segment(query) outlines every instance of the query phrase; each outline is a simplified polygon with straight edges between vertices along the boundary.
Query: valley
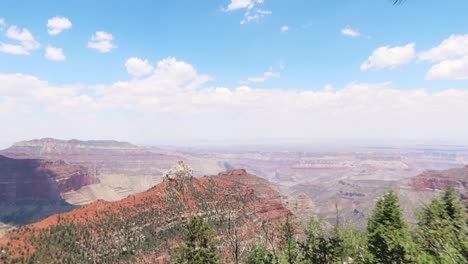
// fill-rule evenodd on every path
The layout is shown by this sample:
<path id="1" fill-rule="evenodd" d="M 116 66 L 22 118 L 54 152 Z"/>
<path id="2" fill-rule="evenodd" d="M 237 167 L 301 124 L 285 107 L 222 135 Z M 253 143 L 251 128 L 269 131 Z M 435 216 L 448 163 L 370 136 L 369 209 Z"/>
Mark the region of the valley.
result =
<path id="1" fill-rule="evenodd" d="M 107 140 L 101 141 L 60 140 L 47 138 L 15 143 L 10 148 L 0 151 L 2 189 L 0 222 L 10 225 L 27 224 L 52 214 L 63 212 L 98 200 L 117 201 L 149 189 L 163 180 L 164 174 L 180 160 L 193 167 L 193 176 L 214 175 L 227 169 L 244 168 L 249 172 L 269 181 L 272 187 L 278 191 L 284 204 L 300 219 L 306 220 L 315 215 L 333 223 L 338 213 L 346 222 L 355 223 L 361 226 L 365 224 L 375 199 L 391 188 L 397 191 L 402 198 L 403 207 L 409 218 L 415 220 L 412 212 L 426 202 L 437 192 L 444 189 L 448 183 L 453 184 L 465 200 L 467 196 L 467 176 L 459 171 L 467 164 L 468 150 L 448 147 L 428 148 L 419 147 L 395 149 L 361 148 L 354 151 L 349 150 L 332 152 L 313 151 L 256 150 L 208 149 L 167 149 L 137 146 L 130 143 Z M 28 166 L 32 169 L 17 169 L 11 164 L 18 164 L 22 168 Z M 15 186 L 11 185 L 13 178 L 17 181 Z M 38 196 L 22 196 L 34 194 Z M 15 199 L 11 201 L 12 193 Z"/>

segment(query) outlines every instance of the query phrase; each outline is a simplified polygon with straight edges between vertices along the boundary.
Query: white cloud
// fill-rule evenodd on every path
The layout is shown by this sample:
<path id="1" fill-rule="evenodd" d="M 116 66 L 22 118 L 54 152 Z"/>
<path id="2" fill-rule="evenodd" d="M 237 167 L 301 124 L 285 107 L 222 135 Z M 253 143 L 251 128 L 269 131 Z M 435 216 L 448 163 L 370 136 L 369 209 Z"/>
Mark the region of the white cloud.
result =
<path id="1" fill-rule="evenodd" d="M 144 76 L 150 74 L 153 70 L 153 66 L 146 60 L 147 59 L 143 60 L 139 58 L 133 57 L 126 60 L 125 66 L 127 70 L 127 72 L 133 76 L 138 77 Z"/>
<path id="2" fill-rule="evenodd" d="M 257 4 L 261 4 L 264 3 L 264 0 L 231 0 L 230 4 L 226 8 L 222 9 L 226 12 L 229 12 L 239 10 L 245 10 L 244 17 L 240 22 L 241 25 L 246 24 L 252 22 L 257 22 L 259 21 L 267 15 L 273 14 L 270 10 L 266 10 L 262 9 L 256 7 Z"/>
<path id="3" fill-rule="evenodd" d="M 91 39 L 88 43 L 88 47 L 95 49 L 102 53 L 106 53 L 111 51 L 113 49 L 118 47 L 112 43 L 113 39 L 113 38 L 112 34 L 102 31 L 97 31 L 91 38 Z"/>
<path id="4" fill-rule="evenodd" d="M 48 20 L 47 27 L 49 36 L 50 35 L 57 35 L 61 33 L 64 30 L 70 29 L 72 27 L 72 23 L 71 22 L 68 18 L 64 17 L 54 17 L 49 19 Z"/>
<path id="5" fill-rule="evenodd" d="M 228 6 L 225 10 L 228 11 L 232 11 L 240 9 L 251 9 L 258 3 L 262 3 L 265 1 L 263 0 L 231 0 L 230 4 Z"/>
<path id="6" fill-rule="evenodd" d="M 331 84 L 326 84 L 324 87 L 324 91 L 327 92 L 332 92 L 333 90 L 333 85 Z"/>
<path id="7" fill-rule="evenodd" d="M 250 77 L 245 80 L 241 80 L 239 83 L 243 84 L 256 83 L 262 83 L 266 81 L 267 79 L 272 78 L 280 78 L 280 73 L 274 72 L 273 71 L 271 67 L 268 71 L 264 72 L 261 76 L 251 77 Z"/>
<path id="8" fill-rule="evenodd" d="M 464 57 L 460 59 L 450 59 L 444 60 L 432 66 L 426 75 L 425 80 L 468 80 L 468 57 Z"/>
<path id="9" fill-rule="evenodd" d="M 0 18 L 0 30 L 3 30 L 3 28 L 5 25 L 5 20 L 2 18 Z"/>
<path id="10" fill-rule="evenodd" d="M 28 29 L 23 29 L 21 30 L 16 27 L 18 26 L 10 26 L 7 30 L 5 36 L 10 39 L 17 41 L 20 44 L 12 44 L 8 43 L 0 42 L 0 52 L 16 55 L 26 55 L 30 54 L 30 51 L 37 49 L 41 46 L 35 39 Z"/>
<path id="11" fill-rule="evenodd" d="M 426 51 L 422 52 L 418 56 L 420 60 L 428 61 L 434 63 L 426 74 L 426 80 L 468 80 L 468 34 L 464 35 L 452 35 L 443 41 L 437 46 Z"/>
<path id="12" fill-rule="evenodd" d="M 468 56 L 468 34 L 463 35 L 452 35 L 436 47 L 420 53 L 418 58 L 421 60 L 425 60 L 435 62 L 450 59 L 460 58 L 461 57 Z"/>
<path id="13" fill-rule="evenodd" d="M 81 91 L 81 87 L 77 86 L 52 86 L 46 82 L 32 76 L 21 74 L 0 74 L 0 82 L 6 84 L 0 88 L 0 98 L 2 98 L 10 103 L 10 107 L 17 106 L 21 109 L 27 109 L 27 113 L 33 111 L 38 107 L 51 112 L 69 111 L 74 112 L 74 107 L 83 107 L 90 109 L 94 109 L 91 98 Z"/>
<path id="14" fill-rule="evenodd" d="M 62 48 L 57 48 L 50 45 L 48 45 L 46 49 L 45 56 L 48 60 L 55 61 L 63 61 L 65 60 L 65 56 Z"/>
<path id="15" fill-rule="evenodd" d="M 415 43 L 410 43 L 404 46 L 397 46 L 393 47 L 385 46 L 377 48 L 364 63 L 360 67 L 362 71 L 373 69 L 394 68 L 401 65 L 410 63 L 415 57 Z"/>
<path id="16" fill-rule="evenodd" d="M 364 138 L 447 139 L 468 141 L 468 122 L 460 122 L 460 116 L 468 116 L 468 89 L 447 89 L 438 91 L 397 89 L 390 83 L 351 83 L 343 87 L 333 89 L 328 85 L 321 89 L 259 89 L 249 86 L 231 87 L 210 87 L 207 82 L 210 78 L 197 72 L 192 65 L 168 57 L 158 62 L 155 71 L 147 77 L 116 82 L 108 85 L 75 85 L 55 86 L 31 76 L 20 74 L 0 74 L 0 119 L 12 124 L 4 128 L 1 136 L 11 141 L 46 136 L 66 138 L 119 138 L 140 142 L 153 142 L 157 140 L 195 140 L 200 139 L 223 140 L 231 138 L 245 139 L 258 138 Z"/>
<path id="17" fill-rule="evenodd" d="M 259 21 L 267 15 L 273 14 L 272 13 L 272 12 L 268 10 L 258 9 L 254 9 L 252 10 L 248 9 L 245 13 L 243 18 L 240 23 L 241 25 L 246 24 L 252 22 L 257 22 Z"/>
<path id="18" fill-rule="evenodd" d="M 360 36 L 360 32 L 357 30 L 355 30 L 353 29 L 348 26 L 347 26 L 341 30 L 341 34 L 348 36 L 355 37 Z"/>
<path id="19" fill-rule="evenodd" d="M 10 44 L 6 43 L 0 42 L 0 52 L 15 55 L 26 55 L 30 53 L 26 50 L 25 50 L 23 46 L 19 45 Z"/>
<path id="20" fill-rule="evenodd" d="M 281 32 L 284 32 L 289 31 L 289 27 L 287 26 L 283 26 L 280 28 Z"/>

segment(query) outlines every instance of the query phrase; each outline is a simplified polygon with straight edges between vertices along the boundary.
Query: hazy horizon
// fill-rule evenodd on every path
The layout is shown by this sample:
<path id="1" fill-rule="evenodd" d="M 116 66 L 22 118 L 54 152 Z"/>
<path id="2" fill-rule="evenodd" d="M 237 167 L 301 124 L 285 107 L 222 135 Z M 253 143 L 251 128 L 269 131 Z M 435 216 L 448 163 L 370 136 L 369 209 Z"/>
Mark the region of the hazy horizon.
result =
<path id="1" fill-rule="evenodd" d="M 318 152 L 357 152 L 361 151 L 378 152 L 408 150 L 427 150 L 468 151 L 468 143 L 460 142 L 437 140 L 415 140 L 393 139 L 336 139 L 330 138 L 300 139 L 296 138 L 284 139 L 261 138 L 246 140 L 239 140 L 231 139 L 215 140 L 175 141 L 136 142 L 109 138 L 96 139 L 96 138 L 85 139 L 75 138 L 61 138 L 45 137 L 43 138 L 31 138 L 2 144 L 0 143 L 0 150 L 6 149 L 16 143 L 23 141 L 35 140 L 48 138 L 66 141 L 70 140 L 89 141 L 113 141 L 126 142 L 143 147 L 155 147 L 164 149 L 168 149 L 192 151 L 291 151 Z"/>

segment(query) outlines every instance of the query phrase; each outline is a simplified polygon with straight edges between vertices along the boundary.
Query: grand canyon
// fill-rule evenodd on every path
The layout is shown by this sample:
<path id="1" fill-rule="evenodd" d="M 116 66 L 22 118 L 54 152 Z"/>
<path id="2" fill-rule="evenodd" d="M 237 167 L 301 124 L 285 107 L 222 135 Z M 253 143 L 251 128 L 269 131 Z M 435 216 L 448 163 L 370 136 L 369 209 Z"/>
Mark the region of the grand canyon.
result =
<path id="1" fill-rule="evenodd" d="M 248 237 L 262 229 L 259 223 L 275 221 L 290 214 L 303 224 L 310 218 L 324 219 L 332 226 L 337 220 L 337 215 L 346 222 L 364 226 L 377 198 L 392 188 L 400 195 L 402 209 L 410 221 L 415 222 L 415 212 L 448 186 L 453 186 L 460 195 L 462 202 L 468 205 L 468 150 L 447 147 L 436 149 L 412 148 L 389 150 L 371 148 L 345 152 L 220 150 L 198 149 L 165 149 L 114 141 L 85 141 L 46 138 L 19 142 L 0 152 L 0 217 L 2 234 L 10 233 L 0 240 L 5 246 L 10 241 L 18 241 L 10 249 L 12 256 L 40 257 L 41 262 L 50 262 L 40 239 L 55 239 L 63 233 L 50 230 L 70 226 L 86 232 L 73 238 L 80 247 L 81 253 L 97 261 L 121 261 L 123 248 L 148 261 L 163 261 L 168 259 L 168 253 L 181 238 L 177 234 L 190 215 L 203 215 L 219 224 L 218 230 L 222 236 L 228 215 L 232 213 L 235 220 L 242 223 L 245 243 L 254 243 L 255 237 Z M 159 245 L 156 252 L 134 245 L 146 236 L 149 232 L 157 232 L 155 245 Z M 177 162 L 191 170 L 178 169 L 187 176 L 169 178 L 167 174 L 177 168 Z M 56 259 L 67 260 L 66 248 L 56 248 Z M 113 226 L 100 229 L 103 233 L 92 230 L 100 226 Z M 92 243 L 99 244 L 103 248 L 93 248 Z M 34 243 L 28 236 L 38 236 Z"/>
<path id="2" fill-rule="evenodd" d="M 468 27 L 468 1 L 359 0 L 337 1 L 224 0 L 120 1 L 1 0 L 0 11 L 0 264 L 351 264 L 468 264 Z"/>

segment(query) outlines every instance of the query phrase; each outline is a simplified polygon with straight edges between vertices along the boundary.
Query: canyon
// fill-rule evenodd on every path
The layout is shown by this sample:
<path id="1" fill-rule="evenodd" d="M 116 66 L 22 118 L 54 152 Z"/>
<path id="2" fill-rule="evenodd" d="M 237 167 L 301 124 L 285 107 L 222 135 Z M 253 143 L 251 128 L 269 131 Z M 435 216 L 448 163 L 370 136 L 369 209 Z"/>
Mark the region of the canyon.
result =
<path id="1" fill-rule="evenodd" d="M 42 183 L 36 186 L 43 196 L 55 196 L 54 202 L 34 201 L 34 203 L 23 201 L 23 208 L 29 208 L 29 215 L 23 216 L 11 211 L 14 206 L 8 206 L 6 197 L 2 198 L 4 216 L 0 221 L 5 226 L 30 223 L 52 214 L 63 212 L 100 200 L 109 201 L 118 201 L 132 195 L 145 191 L 162 182 L 170 169 L 180 160 L 192 168 L 194 177 L 198 178 L 204 175 L 215 175 L 228 169 L 241 168 L 268 181 L 270 187 L 280 194 L 280 200 L 296 217 L 304 222 L 313 217 L 319 217 L 333 223 L 338 214 L 344 221 L 364 226 L 376 199 L 391 188 L 400 195 L 403 208 L 408 219 L 415 220 L 414 212 L 449 184 L 453 184 L 465 201 L 467 196 L 465 167 L 468 162 L 468 150 L 457 147 L 405 147 L 392 149 L 371 147 L 363 147 L 355 150 L 331 151 L 293 149 L 287 150 L 267 149 L 260 147 L 249 150 L 235 150 L 231 148 L 164 148 L 145 146 L 137 146 L 130 143 L 107 140 L 96 141 L 62 140 L 46 138 L 35 140 L 19 142 L 0 152 L 4 159 L 17 160 L 28 163 L 39 159 L 56 173 L 51 176 L 34 176 L 35 181 L 41 179 Z M 33 190 L 29 190 L 25 181 L 25 195 L 35 194 Z M 6 163 L 0 168 L 3 172 L 7 167 Z M 55 182 L 52 187 L 43 182 Z M 14 189 L 6 190 L 2 193 L 12 193 Z M 44 213 L 35 213 L 38 207 Z M 12 218 L 24 220 L 12 222 Z M 19 180 L 24 176 L 17 176 Z"/>
<path id="2" fill-rule="evenodd" d="M 0 240 L 0 256 L 5 261 L 52 263 L 102 262 L 117 263 L 162 263 L 168 259 L 176 245 L 180 242 L 184 224 L 191 216 L 200 216 L 210 222 L 214 227 L 220 242 L 219 248 L 224 262 L 229 263 L 233 253 L 228 243 L 223 242 L 229 235 L 228 228 L 236 228 L 236 236 L 242 247 L 250 248 L 258 242 L 263 229 L 292 214 L 281 202 L 281 195 L 265 180 L 247 173 L 244 169 L 233 169 L 213 176 L 193 177 L 183 177 L 166 180 L 145 192 L 130 196 L 119 201 L 110 202 L 100 200 L 63 214 L 54 215 L 33 224 L 21 227 Z"/>
<path id="3" fill-rule="evenodd" d="M 41 219 L 51 214 L 68 211 L 76 207 L 64 200 L 62 194 L 79 190 L 88 185 L 100 183 L 94 174 L 94 171 L 84 166 L 72 164 L 68 164 L 61 160 L 27 159 L 16 159 L 10 158 L 0 155 L 0 235 L 15 225 L 27 224 Z"/>

